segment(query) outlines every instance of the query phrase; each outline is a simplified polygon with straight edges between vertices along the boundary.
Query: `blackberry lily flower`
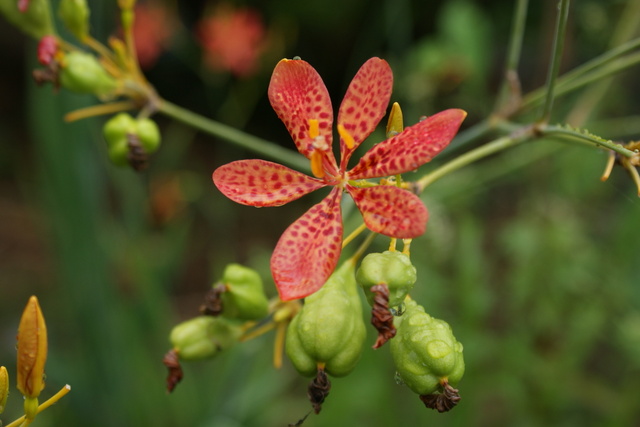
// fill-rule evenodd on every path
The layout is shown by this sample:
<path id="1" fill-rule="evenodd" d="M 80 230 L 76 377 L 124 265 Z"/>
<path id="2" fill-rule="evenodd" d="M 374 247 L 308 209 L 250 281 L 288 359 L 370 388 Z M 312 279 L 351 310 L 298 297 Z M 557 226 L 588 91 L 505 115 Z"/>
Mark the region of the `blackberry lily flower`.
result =
<path id="1" fill-rule="evenodd" d="M 393 81 L 392 72 L 387 62 L 378 58 L 370 58 L 360 69 L 350 84 L 338 112 L 337 128 L 340 139 L 340 164 L 336 161 L 332 148 L 333 110 L 328 92 L 321 78 L 314 68 L 303 60 L 281 60 L 274 69 L 268 92 L 271 105 L 290 133 L 299 152 L 310 160 L 313 178 L 279 164 L 262 160 L 240 160 L 219 167 L 213 174 L 213 182 L 224 195 L 236 202 L 257 207 L 280 206 L 325 186 L 333 186 L 331 192 L 286 229 L 277 244 L 271 258 L 272 275 L 282 300 L 302 298 L 316 292 L 334 271 L 341 253 L 343 230 L 340 201 L 344 191 L 350 194 L 362 214 L 366 226 L 372 231 L 395 238 L 414 238 L 424 233 L 428 216 L 427 209 L 418 197 L 410 191 L 392 185 L 360 186 L 358 180 L 386 177 L 412 171 L 430 160 L 450 143 L 466 115 L 463 110 L 451 109 L 436 114 L 373 146 L 351 170 L 346 169 L 351 156 L 365 138 L 371 134 L 384 115 L 390 99 Z"/>

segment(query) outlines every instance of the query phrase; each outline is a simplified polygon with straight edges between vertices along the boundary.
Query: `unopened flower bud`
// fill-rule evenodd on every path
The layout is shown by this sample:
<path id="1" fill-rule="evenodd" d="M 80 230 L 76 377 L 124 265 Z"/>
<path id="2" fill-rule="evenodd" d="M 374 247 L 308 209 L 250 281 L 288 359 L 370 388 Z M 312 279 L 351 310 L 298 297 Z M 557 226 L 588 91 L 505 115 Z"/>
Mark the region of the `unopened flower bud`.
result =
<path id="1" fill-rule="evenodd" d="M 94 55 L 78 51 L 74 51 L 65 55 L 61 65 L 60 80 L 61 86 L 74 92 L 88 94 L 94 94 L 98 96 L 106 96 L 114 92 L 118 85 L 116 80 L 110 75 L 107 72 Z"/>
<path id="2" fill-rule="evenodd" d="M 391 138 L 391 137 L 400 133 L 403 131 L 403 115 L 399 104 L 396 101 L 392 106 L 387 125 L 386 130 L 386 134 L 387 138 Z"/>
<path id="3" fill-rule="evenodd" d="M 264 292 L 262 279 L 256 271 L 238 264 L 229 264 L 225 269 L 221 281 L 225 288 L 225 292 L 221 294 L 222 304 L 222 315 L 228 318 L 234 318 L 244 320 L 255 320 L 263 317 L 268 314 L 268 301 Z"/>
<path id="4" fill-rule="evenodd" d="M 442 391 L 442 384 L 449 384 L 454 387 L 464 375 L 463 345 L 454 338 L 451 328 L 445 321 L 433 318 L 425 312 L 415 301 L 411 300 L 406 303 L 406 310 L 403 315 L 395 318 L 397 333 L 395 338 L 390 341 L 390 349 L 400 378 L 409 388 L 420 395 L 428 395 L 438 391 Z"/>
<path id="5" fill-rule="evenodd" d="M 366 334 L 361 305 L 355 280 L 355 266 L 351 261 L 347 261 L 333 273 L 321 289 L 305 299 L 305 304 L 289 325 L 286 338 L 286 352 L 296 369 L 302 374 L 308 376 L 316 375 L 318 366 L 324 365 L 324 370 L 329 374 L 335 376 L 344 376 L 351 372 L 359 359 Z"/>
<path id="6" fill-rule="evenodd" d="M 2 0 L 0 3 L 0 13 L 4 15 L 8 21 L 35 39 L 40 39 L 46 35 L 56 34 L 51 15 L 50 4 L 49 0 L 31 0 L 26 10 L 22 11 L 19 9 L 18 2 L 14 0 Z"/>
<path id="7" fill-rule="evenodd" d="M 9 381 L 8 374 L 7 370 L 5 366 L 0 366 L 0 415 L 4 411 L 9 391 Z"/>
<path id="8" fill-rule="evenodd" d="M 394 252 L 386 251 L 382 253 L 370 253 L 363 259 L 356 275 L 356 279 L 360 285 L 364 288 L 367 299 L 372 306 L 374 305 L 374 293 L 367 291 L 372 287 L 378 285 L 387 285 L 389 292 L 389 307 L 395 307 L 401 304 L 414 285 L 417 279 L 416 269 L 411 262 L 408 256 L 400 252 Z"/>
<path id="9" fill-rule="evenodd" d="M 208 358 L 215 356 L 220 351 L 229 348 L 238 341 L 241 331 L 239 326 L 234 324 L 228 320 L 220 317 L 204 316 L 200 316 L 181 323 L 174 327 L 170 335 L 170 342 L 181 360 L 194 360 Z"/>
<path id="10" fill-rule="evenodd" d="M 66 27 L 78 40 L 82 41 L 89 33 L 89 17 L 90 11 L 88 6 L 86 0 L 61 0 L 58 10 L 58 14 Z"/>
<path id="11" fill-rule="evenodd" d="M 54 36 L 48 35 L 41 38 L 38 44 L 37 51 L 37 56 L 38 60 L 41 64 L 46 66 L 52 63 L 56 54 L 58 50 L 58 45 L 57 40 Z"/>
<path id="12" fill-rule="evenodd" d="M 17 387 L 22 394 L 27 398 L 37 398 L 44 387 L 44 371 L 47 355 L 47 331 L 44 318 L 36 297 L 32 296 L 29 300 L 21 319 L 18 330 L 17 341 Z"/>

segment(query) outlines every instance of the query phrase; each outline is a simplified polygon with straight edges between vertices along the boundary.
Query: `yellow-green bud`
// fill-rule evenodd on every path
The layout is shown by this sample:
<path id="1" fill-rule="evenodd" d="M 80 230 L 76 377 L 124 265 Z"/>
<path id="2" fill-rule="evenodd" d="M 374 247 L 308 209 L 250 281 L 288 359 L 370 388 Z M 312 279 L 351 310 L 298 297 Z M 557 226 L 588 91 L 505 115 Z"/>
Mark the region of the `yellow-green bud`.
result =
<path id="1" fill-rule="evenodd" d="M 305 303 L 301 310 L 294 318 L 288 328 L 286 338 L 286 352 L 296 369 L 302 374 L 308 376 L 316 375 L 318 364 L 324 364 L 324 368 L 327 373 L 334 376 L 344 376 L 351 372 L 359 359 L 366 334 L 361 305 L 355 280 L 355 265 L 348 260 L 337 270 L 332 275 L 321 289 L 305 299 Z"/>
<path id="2" fill-rule="evenodd" d="M 367 255 L 362 261 L 356 275 L 356 279 L 361 286 L 365 289 L 365 294 L 369 303 L 373 306 L 374 293 L 368 291 L 372 286 L 386 284 L 389 290 L 389 307 L 394 307 L 400 305 L 415 283 L 417 278 L 416 271 L 408 256 L 400 252 L 394 252 L 386 251 L 382 253 L 372 253 Z"/>
<path id="3" fill-rule="evenodd" d="M 406 303 L 406 310 L 403 315 L 395 318 L 395 324 L 397 331 L 395 338 L 390 341 L 390 349 L 399 377 L 411 390 L 420 395 L 427 395 L 440 390 L 441 384 L 445 381 L 454 386 L 459 382 L 464 373 L 463 346 L 454 337 L 451 328 L 445 321 L 433 318 L 425 312 L 415 301 L 411 300 Z"/>
<path id="4" fill-rule="evenodd" d="M 58 10 L 58 14 L 65 25 L 70 32 L 81 41 L 89 34 L 89 17 L 90 11 L 88 6 L 86 0 L 61 0 Z"/>
<path id="5" fill-rule="evenodd" d="M 5 366 L 0 366 L 0 414 L 3 412 L 6 405 L 7 398 L 9 393 L 9 381 L 8 374 L 7 370 Z"/>
<path id="6" fill-rule="evenodd" d="M 60 84 L 65 88 L 78 93 L 93 94 L 100 96 L 105 96 L 114 92 L 117 86 L 117 81 L 108 73 L 94 56 L 84 52 L 74 51 L 65 55 L 62 65 L 62 69 L 60 73 Z"/>
<path id="7" fill-rule="evenodd" d="M 18 9 L 18 0 L 0 0 L 0 13 L 4 15 L 8 21 L 32 37 L 38 40 L 47 35 L 55 34 L 55 30 L 51 15 L 50 4 L 49 0 L 31 0 L 26 11 L 22 12 Z"/>
<path id="8" fill-rule="evenodd" d="M 170 341 L 181 360 L 194 360 L 208 358 L 215 356 L 220 351 L 228 348 L 236 343 L 241 333 L 240 327 L 223 318 L 208 316 L 200 316 L 181 323 L 174 327 L 170 335 Z"/>
<path id="9" fill-rule="evenodd" d="M 221 295 L 223 306 L 223 316 L 229 318 L 233 318 L 245 320 L 255 320 L 264 317 L 268 314 L 268 301 L 264 292 L 262 279 L 256 271 L 238 264 L 229 264 L 225 269 L 221 280 L 227 290 Z"/>

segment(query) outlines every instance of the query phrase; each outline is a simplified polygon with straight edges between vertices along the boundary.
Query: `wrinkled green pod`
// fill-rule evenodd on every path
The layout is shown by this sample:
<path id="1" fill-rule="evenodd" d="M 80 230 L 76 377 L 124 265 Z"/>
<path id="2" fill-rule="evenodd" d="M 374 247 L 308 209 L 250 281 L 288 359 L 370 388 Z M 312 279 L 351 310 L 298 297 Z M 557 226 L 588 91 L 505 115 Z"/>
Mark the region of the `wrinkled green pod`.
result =
<path id="1" fill-rule="evenodd" d="M 408 256 L 400 252 L 385 251 L 381 253 L 370 253 L 363 259 L 356 275 L 356 280 L 363 288 L 369 304 L 373 306 L 374 293 L 367 291 L 373 286 L 382 284 L 386 284 L 389 290 L 389 307 L 395 307 L 401 304 L 414 285 L 417 279 L 416 269 L 411 262 Z"/>
<path id="2" fill-rule="evenodd" d="M 406 304 L 406 310 L 402 316 L 394 318 L 397 331 L 395 338 L 390 341 L 390 348 L 398 374 L 404 383 L 412 390 L 420 395 L 427 395 L 439 390 L 441 382 L 446 381 L 454 387 L 463 376 L 465 367 L 463 357 L 463 346 L 454 337 L 450 326 L 444 320 L 436 319 L 425 313 L 424 309 L 413 300 L 408 300 Z"/>
<path id="3" fill-rule="evenodd" d="M 324 364 L 324 368 L 327 373 L 334 376 L 344 376 L 352 371 L 360 357 L 366 334 L 365 325 L 362 316 L 362 308 L 355 280 L 355 264 L 349 260 L 336 270 L 321 289 L 305 299 L 305 303 L 302 309 L 294 318 L 288 328 L 286 338 L 286 352 L 296 369 L 305 376 L 316 376 L 318 364 Z"/>
<path id="4" fill-rule="evenodd" d="M 230 318 L 235 318 L 245 320 L 255 320 L 264 317 L 268 314 L 268 301 L 264 292 L 262 279 L 256 271 L 238 264 L 229 264 L 225 269 L 221 280 L 227 290 L 221 295 L 223 306 L 223 316 Z"/>
<path id="5" fill-rule="evenodd" d="M 213 357 L 220 351 L 228 348 L 237 342 L 241 332 L 240 327 L 226 319 L 217 317 L 207 316 L 199 316 L 183 322 L 175 326 L 170 334 L 170 341 L 174 349 L 182 360 L 195 360 Z"/>

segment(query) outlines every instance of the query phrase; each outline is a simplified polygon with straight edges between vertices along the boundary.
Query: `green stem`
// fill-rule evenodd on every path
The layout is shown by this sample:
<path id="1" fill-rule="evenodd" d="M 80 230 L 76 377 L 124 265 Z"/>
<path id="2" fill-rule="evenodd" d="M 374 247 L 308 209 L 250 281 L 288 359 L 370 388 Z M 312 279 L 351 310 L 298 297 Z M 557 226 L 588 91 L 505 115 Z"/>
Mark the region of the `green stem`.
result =
<path id="1" fill-rule="evenodd" d="M 559 7 L 559 11 L 554 38 L 552 55 L 547 78 L 545 103 L 540 118 L 540 122 L 548 122 L 553 104 L 556 81 L 559 71 L 565 36 L 569 5 L 570 0 L 560 0 Z"/>
<path id="2" fill-rule="evenodd" d="M 509 40 L 509 46 L 506 61 L 506 66 L 505 73 L 494 110 L 495 112 L 502 111 L 509 103 L 510 98 L 514 95 L 512 80 L 517 77 L 517 69 L 520 59 L 524 32 L 528 6 L 528 0 L 518 0 L 514 11 L 513 22 Z"/>
<path id="3" fill-rule="evenodd" d="M 274 143 L 248 134 L 234 128 L 199 115 L 160 98 L 158 105 L 158 111 L 170 117 L 211 135 L 218 137 L 236 145 L 244 148 L 300 170 L 308 171 L 310 168 L 309 162 L 303 156 L 299 155 L 292 151 L 279 146 Z"/>
<path id="4" fill-rule="evenodd" d="M 605 140 L 594 135 L 585 134 L 578 131 L 555 125 L 549 125 L 538 128 L 537 131 L 541 136 L 555 137 L 559 137 L 564 140 L 568 140 L 607 148 L 625 157 L 631 158 L 638 155 L 637 153 L 609 140 Z"/>
<path id="5" fill-rule="evenodd" d="M 557 96 L 563 95 L 588 85 L 594 82 L 613 75 L 640 63 L 640 53 L 636 53 L 619 59 L 610 63 L 606 66 L 596 68 L 596 71 L 589 73 L 579 73 L 580 77 L 576 78 L 570 73 L 558 81 L 556 95 Z M 543 88 L 530 93 L 524 98 L 521 107 L 521 111 L 537 104 L 541 101 L 544 95 Z"/>
<path id="6" fill-rule="evenodd" d="M 531 138 L 533 132 L 529 131 L 525 131 L 518 134 L 513 134 L 509 136 L 502 137 L 483 145 L 460 156 L 440 167 L 432 172 L 425 175 L 416 182 L 418 193 L 422 192 L 429 185 L 448 174 L 490 155 L 511 147 L 515 146 Z"/>

